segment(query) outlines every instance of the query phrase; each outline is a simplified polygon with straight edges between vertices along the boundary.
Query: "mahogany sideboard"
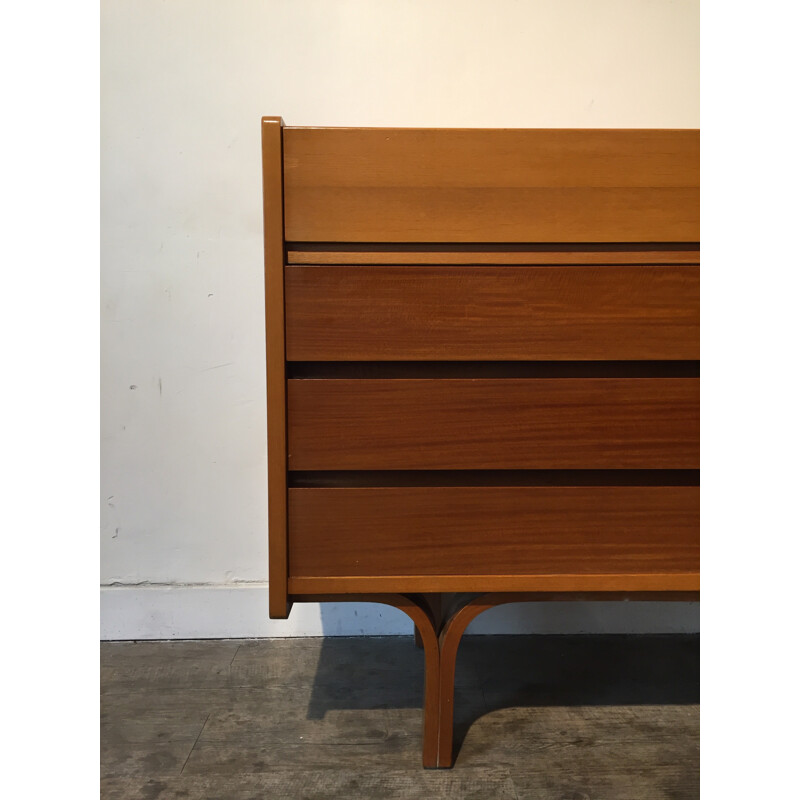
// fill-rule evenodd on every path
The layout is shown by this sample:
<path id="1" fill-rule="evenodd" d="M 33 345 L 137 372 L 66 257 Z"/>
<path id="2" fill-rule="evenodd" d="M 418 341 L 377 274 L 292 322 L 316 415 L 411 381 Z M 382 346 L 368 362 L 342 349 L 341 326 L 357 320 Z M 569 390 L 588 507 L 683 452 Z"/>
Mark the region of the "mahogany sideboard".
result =
<path id="1" fill-rule="evenodd" d="M 469 622 L 485 609 L 507 601 L 560 599 L 697 599 L 699 591 L 699 130 L 402 129 L 286 127 L 278 116 L 262 119 L 266 310 L 270 617 L 287 618 L 293 602 L 350 600 L 389 603 L 409 615 L 425 652 L 424 767 L 451 767 L 455 662 L 459 641 Z"/>

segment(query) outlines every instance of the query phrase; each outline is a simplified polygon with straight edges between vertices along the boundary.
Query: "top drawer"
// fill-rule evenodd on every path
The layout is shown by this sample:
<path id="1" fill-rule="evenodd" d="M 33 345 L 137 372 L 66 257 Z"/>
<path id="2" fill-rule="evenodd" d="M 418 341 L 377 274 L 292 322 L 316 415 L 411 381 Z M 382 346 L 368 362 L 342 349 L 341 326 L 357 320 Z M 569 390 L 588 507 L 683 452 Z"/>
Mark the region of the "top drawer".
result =
<path id="1" fill-rule="evenodd" d="M 699 132 L 695 130 L 486 130 L 287 128 L 282 135 L 286 242 L 559 242 L 695 242 L 699 240 Z"/>
<path id="2" fill-rule="evenodd" d="M 521 360 L 699 360 L 699 269 L 698 265 L 478 266 L 290 266 L 285 267 L 286 354 L 289 361 Z"/>

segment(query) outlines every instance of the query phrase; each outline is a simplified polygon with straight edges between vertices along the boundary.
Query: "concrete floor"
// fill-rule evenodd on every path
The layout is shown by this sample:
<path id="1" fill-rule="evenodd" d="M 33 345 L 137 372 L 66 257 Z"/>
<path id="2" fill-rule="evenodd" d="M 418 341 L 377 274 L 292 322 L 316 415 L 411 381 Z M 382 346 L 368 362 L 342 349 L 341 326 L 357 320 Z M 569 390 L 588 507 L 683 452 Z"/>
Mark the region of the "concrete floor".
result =
<path id="1" fill-rule="evenodd" d="M 422 654 L 411 637 L 104 643 L 101 649 L 101 793 L 103 800 L 263 800 L 267 798 L 373 800 L 431 800 L 435 798 L 569 800 L 688 800 L 699 797 L 699 642 L 697 636 L 465 636 L 459 655 L 456 698 L 456 741 L 461 745 L 453 770 L 421 769 Z"/>

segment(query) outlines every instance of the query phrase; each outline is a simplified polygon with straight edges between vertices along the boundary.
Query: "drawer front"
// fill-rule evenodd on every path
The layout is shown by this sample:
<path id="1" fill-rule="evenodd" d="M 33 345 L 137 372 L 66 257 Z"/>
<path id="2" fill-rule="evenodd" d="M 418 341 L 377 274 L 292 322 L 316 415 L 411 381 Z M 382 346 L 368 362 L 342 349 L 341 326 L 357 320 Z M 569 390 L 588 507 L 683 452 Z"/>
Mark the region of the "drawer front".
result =
<path id="1" fill-rule="evenodd" d="M 696 573 L 699 568 L 699 488 L 695 486 L 639 486 L 507 487 L 463 486 L 447 487 L 298 488 L 289 489 L 290 551 L 290 577 L 468 575 L 508 575 Z"/>
<path id="2" fill-rule="evenodd" d="M 617 266 L 294 266 L 285 268 L 286 340 L 288 361 L 355 360 L 699 360 L 699 267 L 695 265 Z"/>
<path id="3" fill-rule="evenodd" d="M 473 242 L 478 243 L 501 242 L 695 242 L 699 240 L 699 132 L 690 130 L 465 130 L 285 128 L 283 140 L 283 178 L 286 242 Z"/>
<path id="4" fill-rule="evenodd" d="M 290 470 L 563 469 L 697 469 L 699 465 L 699 379 L 689 378 L 588 378 L 526 379 L 455 379 L 425 380 L 317 379 L 288 381 L 288 464 Z"/>

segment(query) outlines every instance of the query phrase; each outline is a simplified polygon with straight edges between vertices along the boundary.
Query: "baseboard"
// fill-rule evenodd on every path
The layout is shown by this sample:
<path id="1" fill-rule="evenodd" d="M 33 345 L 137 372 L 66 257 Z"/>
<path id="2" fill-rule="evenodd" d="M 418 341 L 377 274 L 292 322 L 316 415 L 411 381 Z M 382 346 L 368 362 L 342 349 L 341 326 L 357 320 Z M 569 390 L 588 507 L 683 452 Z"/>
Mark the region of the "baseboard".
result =
<path id="1" fill-rule="evenodd" d="M 267 583 L 219 585 L 146 585 L 101 587 L 101 640 L 292 637 L 374 635 L 409 635 L 412 631 L 411 621 L 399 610 L 380 604 L 335 603 L 295 605 L 288 620 L 269 620 L 267 610 Z M 574 634 L 695 633 L 699 631 L 699 603 L 639 602 L 553 602 L 512 604 L 489 610 L 475 620 L 467 631 L 476 634 Z"/>

